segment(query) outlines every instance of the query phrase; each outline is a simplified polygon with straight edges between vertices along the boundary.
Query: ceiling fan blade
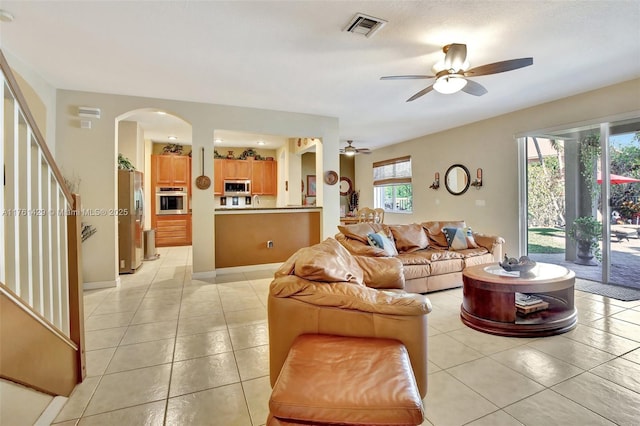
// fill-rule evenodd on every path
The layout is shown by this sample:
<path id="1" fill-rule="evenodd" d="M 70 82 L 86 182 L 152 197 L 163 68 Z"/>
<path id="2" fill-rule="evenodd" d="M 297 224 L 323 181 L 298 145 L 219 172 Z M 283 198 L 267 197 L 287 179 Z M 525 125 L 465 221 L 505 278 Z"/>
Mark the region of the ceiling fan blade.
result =
<path id="1" fill-rule="evenodd" d="M 418 92 L 408 99 L 406 102 L 410 102 L 428 93 L 433 90 L 433 85 L 432 85 Z"/>
<path id="2" fill-rule="evenodd" d="M 403 75 L 399 76 L 384 76 L 379 79 L 382 80 L 396 80 L 415 79 L 424 79 L 435 78 L 435 76 L 423 75 Z"/>
<path id="3" fill-rule="evenodd" d="M 467 48 L 465 44 L 460 44 L 454 43 L 444 47 L 445 55 L 444 63 L 445 69 L 457 71 L 461 69 L 466 59 L 467 53 Z"/>
<path id="4" fill-rule="evenodd" d="M 503 61 L 479 66 L 468 70 L 463 74 L 466 76 L 478 76 L 501 73 L 525 67 L 533 64 L 533 60 L 532 56 L 527 58 L 522 58 Z"/>
<path id="5" fill-rule="evenodd" d="M 363 153 L 367 153 L 371 151 L 370 150 L 369 148 L 356 148 L 357 152 Z"/>
<path id="6" fill-rule="evenodd" d="M 478 83 L 467 79 L 467 84 L 461 90 L 466 93 L 476 96 L 481 96 L 487 93 L 487 89 L 485 87 Z"/>
<path id="7" fill-rule="evenodd" d="M 371 151 L 367 149 L 367 150 L 358 149 L 357 152 L 359 154 L 363 154 L 367 155 L 372 153 Z"/>

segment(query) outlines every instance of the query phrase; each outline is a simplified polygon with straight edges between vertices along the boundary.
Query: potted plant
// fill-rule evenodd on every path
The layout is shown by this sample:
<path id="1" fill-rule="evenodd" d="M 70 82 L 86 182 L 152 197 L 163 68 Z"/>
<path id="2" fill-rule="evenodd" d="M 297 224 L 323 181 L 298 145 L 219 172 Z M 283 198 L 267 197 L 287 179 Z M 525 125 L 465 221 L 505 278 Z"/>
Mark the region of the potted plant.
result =
<path id="1" fill-rule="evenodd" d="M 178 144 L 169 143 L 163 147 L 163 154 L 168 155 L 166 154 L 175 155 L 182 155 L 183 146 L 180 144 Z"/>
<path id="2" fill-rule="evenodd" d="M 135 168 L 129 159 L 125 157 L 120 153 L 118 155 L 118 168 L 122 170 L 135 170 Z"/>
<path id="3" fill-rule="evenodd" d="M 602 224 L 590 215 L 576 218 L 570 227 L 567 234 L 571 239 L 577 243 L 578 252 L 577 253 L 578 260 L 574 262 L 578 264 L 594 266 L 598 264 L 592 259 L 595 257 L 600 260 L 600 251 L 599 240 L 602 234 Z"/>

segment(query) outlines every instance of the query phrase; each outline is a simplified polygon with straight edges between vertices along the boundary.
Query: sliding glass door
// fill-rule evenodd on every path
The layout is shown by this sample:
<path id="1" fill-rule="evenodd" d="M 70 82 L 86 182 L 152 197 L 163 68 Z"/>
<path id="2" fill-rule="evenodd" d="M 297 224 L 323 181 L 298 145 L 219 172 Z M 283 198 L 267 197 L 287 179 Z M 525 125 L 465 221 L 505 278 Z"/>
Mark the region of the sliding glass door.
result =
<path id="1" fill-rule="evenodd" d="M 525 178 L 526 207 L 522 212 L 526 230 L 526 253 L 535 260 L 563 265 L 575 271 L 580 278 L 628 286 L 633 275 L 640 269 L 640 216 L 640 118 L 612 123 L 602 123 L 535 134 L 519 139 L 523 145 Z"/>
<path id="2" fill-rule="evenodd" d="M 608 154 L 609 172 L 608 195 L 610 210 L 610 215 L 608 223 L 609 233 L 609 282 L 616 284 L 640 288 L 640 153 L 640 120 L 630 120 L 617 123 L 611 125 L 608 143 Z"/>

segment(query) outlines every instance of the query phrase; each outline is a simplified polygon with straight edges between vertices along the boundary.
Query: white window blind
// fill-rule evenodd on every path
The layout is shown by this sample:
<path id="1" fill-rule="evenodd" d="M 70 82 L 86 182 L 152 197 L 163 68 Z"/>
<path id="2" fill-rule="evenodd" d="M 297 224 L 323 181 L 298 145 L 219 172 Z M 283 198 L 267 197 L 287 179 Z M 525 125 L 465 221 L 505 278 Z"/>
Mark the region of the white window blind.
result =
<path id="1" fill-rule="evenodd" d="M 407 156 L 378 162 L 373 163 L 373 182 L 374 186 L 383 186 L 396 184 L 411 183 L 411 156 Z"/>

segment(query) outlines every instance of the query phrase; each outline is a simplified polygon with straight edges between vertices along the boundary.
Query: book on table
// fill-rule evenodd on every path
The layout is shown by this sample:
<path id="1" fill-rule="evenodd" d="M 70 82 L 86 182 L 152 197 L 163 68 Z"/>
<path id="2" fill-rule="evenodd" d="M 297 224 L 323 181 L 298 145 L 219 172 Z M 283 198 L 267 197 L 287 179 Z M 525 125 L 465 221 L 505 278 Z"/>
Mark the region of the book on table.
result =
<path id="1" fill-rule="evenodd" d="M 537 304 L 538 303 L 543 302 L 543 299 L 535 295 L 530 294 L 518 293 L 516 291 L 515 296 L 515 301 L 516 305 L 524 306 L 528 306 Z"/>
<path id="2" fill-rule="evenodd" d="M 517 312 L 524 314 L 527 314 L 547 309 L 550 304 L 541 298 L 535 295 L 531 295 L 520 293 L 516 293 L 515 303 Z"/>

